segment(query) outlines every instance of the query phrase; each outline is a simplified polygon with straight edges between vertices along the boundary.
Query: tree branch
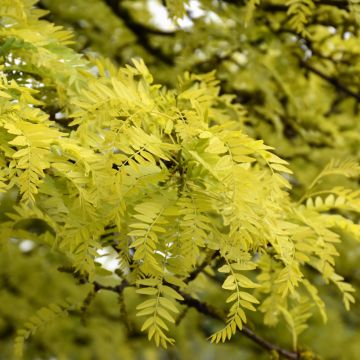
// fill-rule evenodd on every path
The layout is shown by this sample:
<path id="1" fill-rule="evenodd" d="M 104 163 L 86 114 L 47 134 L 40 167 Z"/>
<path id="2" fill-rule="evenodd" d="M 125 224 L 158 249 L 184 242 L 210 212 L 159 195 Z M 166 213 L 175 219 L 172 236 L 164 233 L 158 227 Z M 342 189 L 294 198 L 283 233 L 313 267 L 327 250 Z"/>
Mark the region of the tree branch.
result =
<path id="1" fill-rule="evenodd" d="M 275 351 L 279 354 L 288 359 L 300 359 L 300 354 L 296 352 L 291 351 L 284 349 L 277 345 L 269 342 L 258 335 L 254 332 L 247 326 L 243 325 L 241 332 L 244 335 L 254 342 L 261 346 L 263 348 L 270 351 Z M 224 316 L 216 309 L 203 302 L 200 301 L 183 292 L 174 286 L 173 286 L 179 294 L 183 296 L 184 300 L 179 302 L 188 306 L 194 308 L 199 312 L 203 314 L 218 320 L 224 322 Z"/>
<path id="2" fill-rule="evenodd" d="M 202 302 L 181 291 L 178 287 L 172 284 L 166 283 L 166 285 L 172 287 L 185 299 L 178 302 L 182 304 L 195 309 L 199 312 L 212 318 L 224 322 L 224 315 L 218 310 L 210 306 L 204 302 Z M 247 326 L 243 325 L 241 333 L 260 346 L 265 349 L 271 351 L 276 351 L 280 355 L 288 359 L 300 359 L 300 354 L 296 352 L 290 351 L 285 349 L 264 339 L 258 335 Z M 94 282 L 95 291 L 103 290 L 107 290 L 112 291 L 118 294 L 121 294 L 123 290 L 131 285 L 127 280 L 123 280 L 122 283 L 116 286 L 105 286 L 98 283 Z"/>
<path id="3" fill-rule="evenodd" d="M 298 58 L 300 66 L 315 74 L 345 94 L 354 98 L 360 103 L 360 94 L 350 89 L 344 85 L 336 78 L 328 75 L 319 70 L 313 66 L 307 61 L 302 58 L 297 54 L 293 54 Z M 322 54 L 315 50 L 310 42 L 304 39 L 306 43 L 306 45 L 312 53 L 313 55 L 318 57 L 323 58 Z M 276 35 L 283 33 L 288 33 L 294 35 L 299 35 L 288 29 L 281 29 L 276 31 L 269 26 L 269 29 Z M 334 62 L 330 57 L 325 59 Z"/>
<path id="4" fill-rule="evenodd" d="M 263 1 L 259 6 L 260 9 L 271 12 L 285 12 L 289 9 L 287 5 L 271 3 L 272 2 Z M 348 1 L 346 0 L 319 0 L 314 3 L 317 5 L 324 5 L 336 7 L 340 9 L 344 9 L 348 10 L 349 6 Z M 247 4 L 242 0 L 222 0 L 222 3 L 223 2 L 236 5 L 244 6 Z"/>
<path id="5" fill-rule="evenodd" d="M 341 83 L 336 78 L 329 76 L 325 74 L 321 71 L 311 65 L 307 62 L 303 60 L 300 60 L 300 63 L 304 68 L 320 77 L 329 83 L 342 92 L 354 98 L 359 102 L 360 102 L 360 94 L 355 92 L 347 87 Z"/>
<path id="6" fill-rule="evenodd" d="M 113 286 L 106 286 L 99 283 L 95 281 L 96 282 L 93 282 L 94 287 L 94 291 L 97 292 L 100 290 L 108 290 L 114 292 L 118 293 L 116 294 L 121 294 L 126 287 L 130 287 L 132 285 L 125 279 L 123 279 L 121 283 L 119 285 Z"/>
<path id="7" fill-rule="evenodd" d="M 178 302 L 182 304 L 195 309 L 199 312 L 212 318 L 220 321 L 225 322 L 225 317 L 222 312 L 206 303 L 194 298 L 190 295 L 182 291 L 178 286 L 165 282 L 163 283 L 170 287 L 171 287 L 179 293 L 184 299 Z M 244 324 L 241 333 L 248 338 L 263 348 L 269 351 L 275 351 L 287 359 L 298 360 L 302 357 L 300 353 L 287 350 L 262 338 Z M 125 279 L 123 279 L 119 285 L 111 286 L 103 285 L 95 281 L 93 284 L 95 293 L 101 290 L 108 290 L 121 295 L 126 287 L 134 286 Z M 200 266 L 201 270 L 192 272 L 188 278 L 188 282 L 195 279 L 198 274 L 205 268 L 208 263 L 218 255 L 218 251 L 215 251 L 210 258 L 206 258 Z M 66 272 L 71 274 L 76 278 L 84 282 L 88 282 L 88 279 L 82 278 L 84 277 L 79 278 L 78 274 L 74 273 L 72 267 L 61 267 L 57 269 L 62 272 Z"/>
<path id="8" fill-rule="evenodd" d="M 167 55 L 160 49 L 152 45 L 149 38 L 149 34 L 163 35 L 168 36 L 172 36 L 175 34 L 171 32 L 162 32 L 162 31 L 149 28 L 135 21 L 131 15 L 130 11 L 124 6 L 123 6 L 119 0 L 104 0 L 107 6 L 112 10 L 114 14 L 122 20 L 127 28 L 134 34 L 137 39 L 138 43 L 150 54 L 159 60 L 168 65 L 174 65 L 174 61 L 172 57 Z"/>

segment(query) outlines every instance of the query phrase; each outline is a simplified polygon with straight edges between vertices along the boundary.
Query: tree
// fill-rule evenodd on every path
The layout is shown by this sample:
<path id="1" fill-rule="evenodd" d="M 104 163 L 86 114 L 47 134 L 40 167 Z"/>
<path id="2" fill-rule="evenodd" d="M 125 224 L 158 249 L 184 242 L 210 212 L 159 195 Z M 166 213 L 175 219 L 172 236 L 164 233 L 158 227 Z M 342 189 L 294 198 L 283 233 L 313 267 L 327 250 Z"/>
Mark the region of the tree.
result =
<path id="1" fill-rule="evenodd" d="M 0 358 L 55 359 L 207 358 L 210 351 L 216 359 L 225 356 L 256 359 L 281 356 L 288 359 L 317 358 L 356 359 L 359 349 L 359 307 L 354 303 L 360 278 L 358 270 L 360 229 L 359 152 L 359 6 L 357 0 L 232 1 L 168 1 L 66 0 L 1 0 L 0 7 L 1 82 L 0 87 L 0 188 L 1 192 L 0 247 Z M 154 10 L 168 11 L 171 20 L 166 28 L 155 22 Z"/>

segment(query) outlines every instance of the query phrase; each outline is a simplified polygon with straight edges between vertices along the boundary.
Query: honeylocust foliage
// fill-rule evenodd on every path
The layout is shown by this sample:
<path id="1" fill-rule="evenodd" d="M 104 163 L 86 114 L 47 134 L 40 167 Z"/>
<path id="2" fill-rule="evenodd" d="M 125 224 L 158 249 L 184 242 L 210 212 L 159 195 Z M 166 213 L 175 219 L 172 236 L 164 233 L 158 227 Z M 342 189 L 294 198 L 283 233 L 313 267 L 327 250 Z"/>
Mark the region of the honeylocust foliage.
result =
<path id="1" fill-rule="evenodd" d="M 39 305 L 26 319 L 7 313 L 17 311 L 8 304 L 0 312 L 4 318 L 11 318 L 17 327 L 11 356 L 21 358 L 41 327 L 65 326 L 60 320 L 64 316 L 86 318 L 92 303 L 97 301 L 99 323 L 112 315 L 102 308 L 111 301 L 101 298 L 104 289 L 117 293 L 121 311 L 117 326 L 136 327 L 157 345 L 166 348 L 175 343 L 174 334 L 186 308 L 193 307 L 209 315 L 212 311 L 199 301 L 200 293 L 195 286 L 197 275 L 206 283 L 203 272 L 214 281 L 222 304 L 215 304 L 225 311 L 224 322 L 210 326 L 209 339 L 214 343 L 229 341 L 237 332 L 251 333 L 246 324 L 256 319 L 269 327 L 281 324 L 291 332 L 294 355 L 298 349 L 298 339 L 316 312 L 327 322 L 326 306 L 318 287 L 319 281 L 336 289 L 347 310 L 355 300 L 353 286 L 339 274 L 335 265 L 343 240 L 357 242 L 360 237 L 360 193 L 350 180 L 359 178 L 360 166 L 354 159 L 331 160 L 298 197 L 293 196 L 292 185 L 296 176 L 282 157 L 248 128 L 251 117 L 244 106 L 235 101 L 235 95 L 223 94 L 214 71 L 198 74 L 184 71 L 170 88 L 157 83 L 142 59 L 134 58 L 130 65 L 119 67 L 99 56 L 81 56 L 71 48 L 73 34 L 41 18 L 46 14 L 30 0 L 2 0 L 0 5 L 1 75 L 0 82 L 0 122 L 1 258 L 13 258 L 16 265 L 1 265 L 1 277 L 6 289 L 0 295 L 1 302 L 8 303 L 14 295 L 19 301 L 39 303 L 15 289 L 7 295 L 8 282 L 26 272 L 30 274 L 22 281 L 36 284 L 36 275 L 50 267 L 49 278 L 52 284 L 38 286 L 48 304 Z M 315 3 L 301 0 L 288 2 L 289 25 L 298 33 L 308 37 L 306 25 Z M 171 17 L 176 20 L 184 17 L 186 1 L 166 1 Z M 115 273 L 103 268 L 99 256 L 104 249 L 113 254 L 117 263 Z M 63 349 L 54 347 L 48 353 L 59 358 L 72 358 L 73 348 L 67 344 Z M 250 25 L 261 2 L 249 0 L 246 6 L 246 22 Z M 20 251 L 25 240 L 35 246 L 28 256 Z M 203 288 L 202 301 L 211 302 L 211 292 Z M 348 178 L 349 182 L 327 182 L 337 176 Z M 267 68 L 281 84 L 276 68 Z M 119 355 L 130 356 L 126 351 L 113 348 Z M 49 295 L 46 286 L 58 288 Z M 90 358 L 84 352 L 78 358 Z M 119 346 L 127 341 L 118 339 Z M 97 358 L 112 358 L 97 354 Z"/>

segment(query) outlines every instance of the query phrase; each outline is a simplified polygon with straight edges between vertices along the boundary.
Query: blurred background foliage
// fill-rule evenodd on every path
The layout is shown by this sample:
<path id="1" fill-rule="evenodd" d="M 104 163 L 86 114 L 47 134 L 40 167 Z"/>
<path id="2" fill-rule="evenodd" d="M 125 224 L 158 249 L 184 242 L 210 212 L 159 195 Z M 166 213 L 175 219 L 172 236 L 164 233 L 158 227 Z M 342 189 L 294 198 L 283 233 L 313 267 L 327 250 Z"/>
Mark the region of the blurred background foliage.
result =
<path id="1" fill-rule="evenodd" d="M 297 200 L 314 178 L 331 159 L 360 158 L 360 55 L 359 12 L 357 2 L 342 0 L 296 1 L 308 4 L 305 20 L 295 20 L 289 11 L 290 4 L 283 1 L 191 0 L 184 5 L 181 1 L 164 2 L 155 0 L 42 0 L 35 6 L 48 11 L 45 18 L 74 32 L 73 48 L 89 58 L 105 56 L 117 65 L 128 64 L 133 57 L 142 57 L 158 83 L 171 87 L 175 85 L 177 77 L 187 71 L 202 73 L 216 70 L 216 76 L 221 82 L 221 92 L 234 94 L 234 102 L 244 105 L 248 113 L 246 127 L 249 134 L 276 148 L 277 154 L 288 161 L 295 175 L 290 177 L 293 187 L 292 196 Z M 130 314 L 137 295 L 127 288 L 125 305 L 111 292 L 101 291 L 86 309 L 83 305 L 69 311 L 71 316 L 61 319 L 35 334 L 27 345 L 25 359 L 91 359 L 222 359 L 265 359 L 272 356 L 239 334 L 228 343 L 214 346 L 205 339 L 214 331 L 214 322 L 193 310 L 184 310 L 182 321 L 175 329 L 176 346 L 166 351 L 155 348 L 140 331 L 136 317 L 122 318 L 119 309 L 125 307 Z M 88 285 L 78 286 L 70 275 L 56 270 L 67 261 L 46 246 L 14 239 L 0 256 L 0 359 L 11 359 L 13 334 L 37 309 L 61 298 L 72 298 L 83 304 Z M 359 291 L 355 295 L 357 302 L 348 313 L 335 293 L 318 278 L 319 290 L 328 307 L 329 322 L 324 325 L 320 318 L 315 317 L 300 338 L 300 347 L 326 359 L 354 360 L 360 358 L 360 306 Z M 360 284 L 360 248 L 346 240 L 339 250 L 338 272 L 359 290 Z M 193 282 L 199 296 L 206 290 L 207 302 L 215 304 L 225 303 L 216 287 L 204 273 Z M 292 338 L 282 324 L 272 329 L 257 326 L 258 331 L 269 340 L 288 347 Z M 7 194 L 0 212 L 5 213 L 15 201 L 16 194 Z M 332 183 L 357 188 L 358 182 L 333 178 Z M 61 110 L 55 100 L 51 113 L 61 118 Z M 50 98 L 54 96 L 44 83 L 41 92 Z M 42 224 L 30 224 L 35 234 Z M 251 10 L 249 3 L 259 4 Z M 179 10 L 171 8 L 177 2 Z M 101 270 L 97 280 L 102 281 Z M 184 17 L 178 18 L 183 10 Z"/>

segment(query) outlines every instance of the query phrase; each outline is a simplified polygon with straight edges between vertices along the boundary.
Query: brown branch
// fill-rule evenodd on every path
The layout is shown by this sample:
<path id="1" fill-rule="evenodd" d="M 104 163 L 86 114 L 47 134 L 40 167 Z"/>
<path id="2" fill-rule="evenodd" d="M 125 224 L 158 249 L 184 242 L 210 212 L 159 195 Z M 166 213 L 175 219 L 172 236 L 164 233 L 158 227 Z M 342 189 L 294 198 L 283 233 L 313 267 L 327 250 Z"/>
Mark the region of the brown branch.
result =
<path id="1" fill-rule="evenodd" d="M 293 54 L 298 58 L 300 66 L 311 72 L 315 74 L 324 80 L 343 93 L 354 98 L 360 103 L 360 94 L 350 89 L 339 81 L 337 78 L 328 75 L 324 73 L 299 56 L 298 54 Z M 301 39 L 304 40 L 308 49 L 312 52 L 313 56 L 316 56 L 320 58 L 324 58 L 324 56 L 315 49 L 312 45 L 312 43 L 305 39 Z M 298 35 L 293 31 L 289 29 L 281 29 L 276 31 L 269 26 L 270 31 L 276 35 L 283 33 L 288 33 L 294 35 Z M 333 59 L 325 57 L 325 59 L 333 62 L 334 63 Z"/>
<path id="2" fill-rule="evenodd" d="M 341 83 L 340 83 L 338 79 L 327 75 L 325 74 L 321 71 L 311 65 L 307 62 L 303 60 L 300 60 L 300 64 L 306 69 L 320 77 L 329 83 L 342 92 L 354 98 L 359 102 L 360 102 L 360 94 L 350 89 Z"/>
<path id="3" fill-rule="evenodd" d="M 194 298 L 180 290 L 177 286 L 165 282 L 166 285 L 172 287 L 185 299 L 178 302 L 182 304 L 195 309 L 199 312 L 212 318 L 224 322 L 224 315 L 217 309 L 212 307 L 206 303 Z M 296 352 L 290 351 L 283 348 L 264 339 L 258 335 L 247 326 L 243 325 L 241 333 L 260 346 L 265 349 L 269 351 L 276 351 L 280 355 L 288 359 L 300 359 L 300 354 Z M 123 290 L 131 285 L 127 280 L 123 280 L 122 283 L 116 286 L 108 286 L 102 285 L 96 282 L 93 283 L 95 291 L 104 290 L 112 291 L 118 294 L 121 294 Z"/>
<path id="4" fill-rule="evenodd" d="M 272 2 L 262 1 L 264 2 L 260 3 L 259 8 L 260 9 L 270 12 L 285 12 L 289 9 L 287 5 L 271 3 Z M 348 1 L 346 0 L 319 0 L 314 3 L 317 5 L 323 5 L 336 7 L 340 9 L 344 9 L 348 10 L 349 6 Z M 222 2 L 231 4 L 236 5 L 245 6 L 246 2 L 242 0 L 222 0 Z"/>
<path id="5" fill-rule="evenodd" d="M 300 359 L 300 354 L 296 352 L 291 351 L 284 349 L 279 346 L 268 341 L 259 336 L 248 327 L 244 325 L 243 326 L 241 333 L 259 345 L 263 348 L 270 351 L 276 351 L 280 355 L 288 359 Z M 223 314 L 216 309 L 203 302 L 200 301 L 181 291 L 177 288 L 173 286 L 179 294 L 183 296 L 184 300 L 178 302 L 194 308 L 199 312 L 203 314 L 218 320 L 224 322 L 224 318 Z"/>
<path id="6" fill-rule="evenodd" d="M 126 287 L 130 287 L 131 285 L 127 280 L 123 279 L 121 283 L 119 285 L 113 286 L 109 286 L 103 285 L 95 281 L 96 282 L 93 282 L 94 287 L 94 291 L 97 292 L 100 290 L 108 290 L 114 292 L 118 294 L 121 294 Z"/>
<path id="7" fill-rule="evenodd" d="M 138 43 L 150 54 L 164 63 L 168 65 L 174 65 L 174 61 L 172 57 L 166 54 L 160 49 L 152 45 L 149 38 L 149 34 L 153 34 L 165 36 L 172 36 L 175 34 L 172 32 L 164 32 L 160 30 L 150 28 L 139 23 L 134 20 L 129 10 L 118 0 L 103 0 L 106 4 L 112 11 L 116 16 L 120 18 L 128 29 L 133 33 L 136 38 Z"/>
<path id="8" fill-rule="evenodd" d="M 183 298 L 183 300 L 179 300 L 179 303 L 195 309 L 199 312 L 212 318 L 220 321 L 225 322 L 225 315 L 217 309 L 211 306 L 206 303 L 194 298 L 191 296 L 180 290 L 178 286 L 165 282 L 163 283 L 170 287 L 171 287 L 179 293 Z M 287 350 L 262 338 L 244 324 L 241 333 L 263 348 L 269 351 L 275 351 L 280 355 L 288 359 L 293 359 L 297 360 L 301 358 L 300 353 Z M 121 295 L 126 287 L 134 286 L 125 279 L 123 279 L 121 283 L 115 286 L 111 286 L 103 285 L 95 281 L 93 284 L 95 293 L 101 290 L 108 290 Z M 59 271 L 71 273 L 74 277 L 83 282 L 89 282 L 84 278 L 79 278 L 78 274 L 72 272 L 73 268 L 62 267 L 58 269 Z M 210 258 L 213 259 L 218 255 L 218 251 L 215 251 Z M 195 271 L 191 277 L 195 278 L 198 273 L 196 275 Z"/>
<path id="9" fill-rule="evenodd" d="M 130 24 L 132 30 L 136 31 L 138 33 L 145 32 L 154 35 L 169 37 L 173 37 L 176 33 L 176 31 L 167 31 L 152 27 L 143 24 L 137 21 L 133 18 L 128 10 L 120 4 L 121 0 L 104 0 L 107 6 L 110 7 L 114 14 L 118 17 L 124 22 L 128 25 Z"/>

